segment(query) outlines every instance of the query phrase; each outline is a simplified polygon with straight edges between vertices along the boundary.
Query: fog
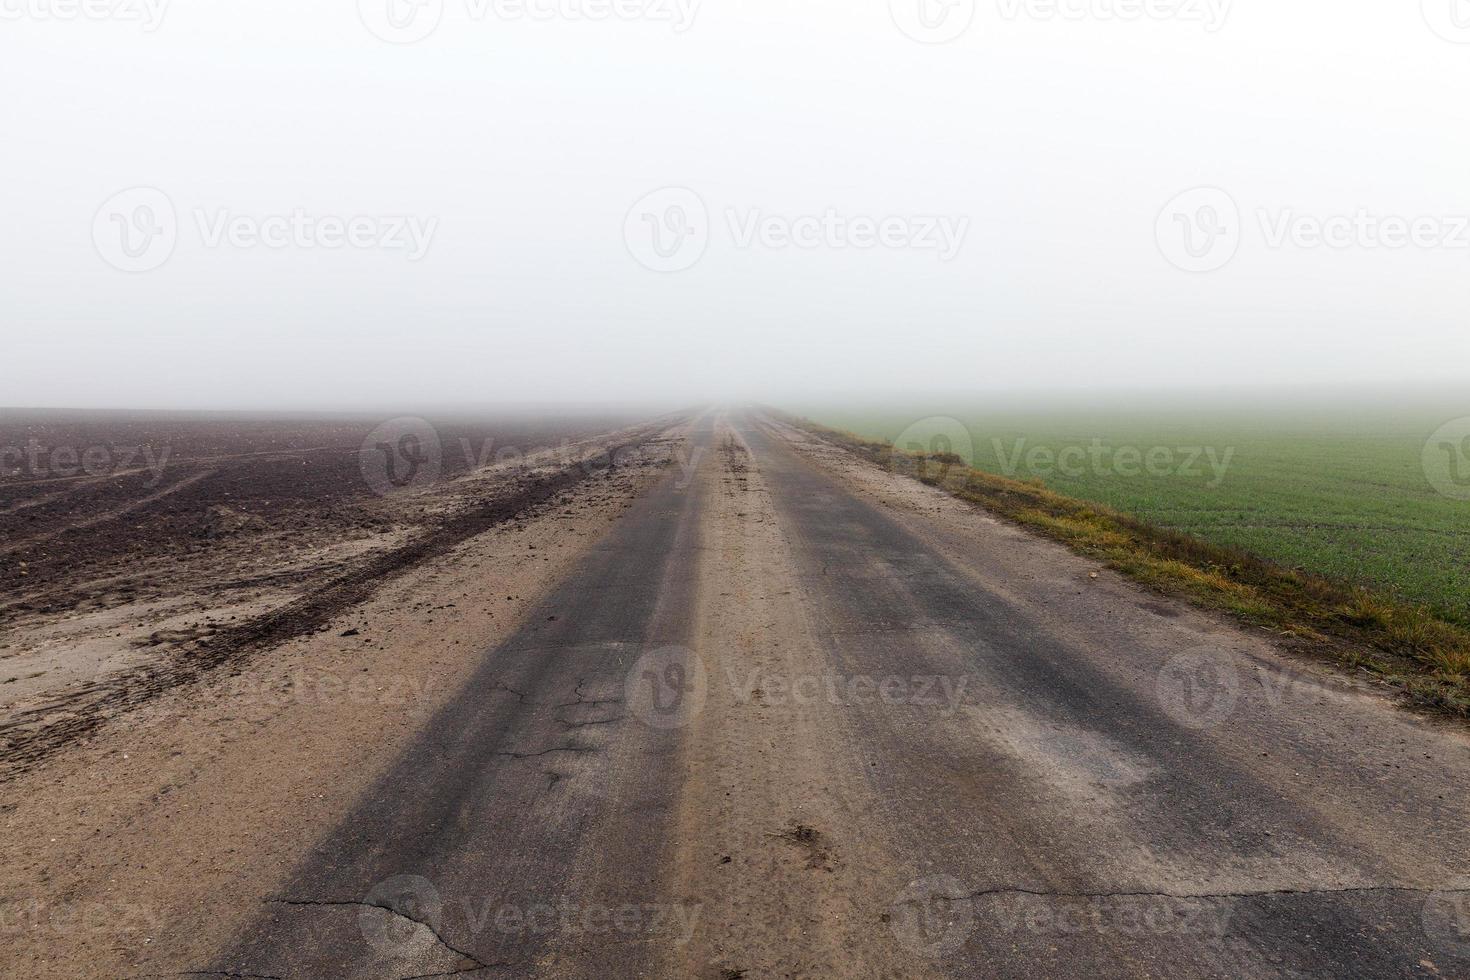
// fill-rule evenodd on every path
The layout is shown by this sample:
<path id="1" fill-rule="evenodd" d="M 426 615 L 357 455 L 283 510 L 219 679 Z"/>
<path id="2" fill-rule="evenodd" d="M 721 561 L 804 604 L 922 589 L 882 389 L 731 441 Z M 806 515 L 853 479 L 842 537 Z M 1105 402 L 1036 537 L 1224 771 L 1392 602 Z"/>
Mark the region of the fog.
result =
<path id="1" fill-rule="evenodd" d="M 780 404 L 949 392 L 959 399 L 1029 390 L 1178 391 L 1454 384 L 1470 377 L 1470 104 L 1470 13 L 1461 0 L 1303 0 L 1290 4 L 1189 0 L 464 0 L 209 3 L 198 0 L 0 0 L 3 160 L 0 320 L 7 366 L 0 404 L 15 406 L 325 409 L 757 399 Z"/>

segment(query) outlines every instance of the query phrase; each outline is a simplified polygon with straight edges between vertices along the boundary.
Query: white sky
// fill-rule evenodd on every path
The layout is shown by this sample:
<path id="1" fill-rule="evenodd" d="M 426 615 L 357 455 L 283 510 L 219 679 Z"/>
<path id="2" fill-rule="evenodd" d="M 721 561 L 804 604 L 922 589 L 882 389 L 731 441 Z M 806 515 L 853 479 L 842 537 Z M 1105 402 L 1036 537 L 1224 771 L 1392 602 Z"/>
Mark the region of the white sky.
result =
<path id="1" fill-rule="evenodd" d="M 475 18 L 476 0 L 444 0 L 439 28 L 416 44 L 385 44 L 365 27 L 354 0 L 172 0 L 155 31 L 119 19 L 57 19 L 56 0 L 0 0 L 0 269 L 1 405 L 311 407 L 634 398 L 784 397 L 1026 387 L 1163 387 L 1470 379 L 1470 232 L 1456 225 L 1470 215 L 1470 46 L 1438 35 L 1470 41 L 1468 0 L 1234 0 L 1218 31 L 1184 18 L 1119 21 L 1090 16 L 1118 0 L 1061 0 L 1090 15 L 1071 21 L 1008 13 L 1016 0 L 979 0 L 970 29 L 947 44 L 920 44 L 898 29 L 888 0 L 704 0 L 682 34 L 666 21 Z M 223 212 L 256 220 L 301 209 L 313 218 L 404 215 L 438 220 L 426 255 L 411 262 L 402 250 L 208 245 L 205 229 Z M 848 218 L 968 218 L 968 232 L 951 261 L 927 249 L 741 246 L 729 217 L 821 215 L 829 209 Z M 1156 241 L 1156 221 L 1171 198 L 1199 185 L 1224 189 L 1241 211 L 1235 259 L 1212 273 L 1181 272 Z M 625 217 L 640 198 L 669 185 L 694 190 L 708 210 L 708 250 L 685 271 L 650 272 L 625 241 Z M 1270 247 L 1259 213 L 1435 217 L 1453 247 Z M 122 232 L 100 208 L 116 193 L 139 185 L 163 190 L 177 213 L 177 245 L 158 268 L 130 274 L 107 264 L 93 230 Z M 370 20 L 390 1 L 366 0 Z"/>

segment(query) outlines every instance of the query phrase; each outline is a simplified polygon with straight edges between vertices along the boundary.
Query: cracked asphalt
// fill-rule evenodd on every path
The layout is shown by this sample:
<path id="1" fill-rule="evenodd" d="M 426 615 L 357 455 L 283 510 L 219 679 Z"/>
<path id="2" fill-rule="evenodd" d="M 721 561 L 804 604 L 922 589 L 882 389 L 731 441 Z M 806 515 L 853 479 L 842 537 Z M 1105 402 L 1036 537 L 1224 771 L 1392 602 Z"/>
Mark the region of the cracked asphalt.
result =
<path id="1" fill-rule="evenodd" d="M 481 669 L 330 836 L 313 848 L 294 877 L 236 947 L 210 968 L 221 972 L 290 977 L 423 977 L 474 970 L 526 971 L 577 937 L 538 922 L 506 924 L 501 909 L 561 908 L 571 895 L 595 895 L 599 907 L 645 906 L 658 893 L 672 843 L 664 823 L 678 800 L 680 734 L 626 718 L 625 677 L 645 651 L 688 646 L 698 569 L 701 496 L 673 475 L 636 503 L 575 573 L 549 596 L 518 633 L 488 655 Z M 604 956 L 610 969 L 633 968 L 644 947 L 630 942 Z M 694 437 L 694 450 L 707 452 L 713 423 L 708 420 Z M 337 896 L 359 896 L 356 907 Z"/>
<path id="2" fill-rule="evenodd" d="M 1462 733 L 1404 713 L 1377 693 L 1276 652 L 1267 639 L 1148 593 L 1077 557 L 758 413 L 709 414 L 694 426 L 694 476 L 674 472 L 635 502 L 577 570 L 538 607 L 328 835 L 304 848 L 298 868 L 202 975 L 292 978 L 563 977 L 1253 977 L 1470 977 L 1470 744 Z"/>

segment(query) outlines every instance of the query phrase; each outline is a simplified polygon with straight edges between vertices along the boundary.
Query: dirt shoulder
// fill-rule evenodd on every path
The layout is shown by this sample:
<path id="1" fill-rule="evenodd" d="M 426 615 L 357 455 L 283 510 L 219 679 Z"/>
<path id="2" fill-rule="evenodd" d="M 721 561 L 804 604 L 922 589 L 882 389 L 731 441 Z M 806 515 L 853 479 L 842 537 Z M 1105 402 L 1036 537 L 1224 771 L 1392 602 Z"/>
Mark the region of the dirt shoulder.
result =
<path id="1" fill-rule="evenodd" d="M 257 909 L 239 896 L 269 894 L 310 845 L 332 826 L 481 662 L 487 651 L 512 632 L 530 608 L 576 565 L 636 497 L 678 464 L 688 427 L 666 425 L 617 457 L 618 466 L 590 466 L 582 477 L 557 484 L 514 514 L 475 524 L 473 500 L 504 499 L 498 474 L 483 472 L 456 487 L 457 498 L 419 499 L 416 505 L 439 507 L 452 517 L 439 527 L 454 529 L 410 554 L 346 603 L 316 594 L 304 628 L 263 635 L 251 652 L 181 684 L 164 686 L 83 741 L 47 755 L 6 784 L 0 861 L 0 956 L 19 976 L 129 976 L 145 952 L 165 947 L 180 971 L 205 960 Z M 148 957 L 150 971 L 161 969 L 156 955 Z"/>

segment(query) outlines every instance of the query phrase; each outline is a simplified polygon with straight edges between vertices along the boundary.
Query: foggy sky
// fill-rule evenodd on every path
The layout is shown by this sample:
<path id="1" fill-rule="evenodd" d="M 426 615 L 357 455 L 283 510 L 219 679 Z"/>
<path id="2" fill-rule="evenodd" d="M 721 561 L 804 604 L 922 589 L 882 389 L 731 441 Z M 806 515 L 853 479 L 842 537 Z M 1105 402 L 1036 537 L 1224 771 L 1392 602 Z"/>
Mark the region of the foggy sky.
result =
<path id="1" fill-rule="evenodd" d="M 425 0 L 438 28 L 413 44 L 376 37 L 388 0 L 321 2 L 108 0 L 118 17 L 61 19 L 55 0 L 0 0 L 0 118 L 3 406 L 306 408 L 548 401 L 790 399 L 861 393 L 1449 381 L 1470 377 L 1470 42 L 1470 8 L 1460 29 L 1449 0 L 1173 1 L 1175 16 L 1106 17 L 1121 0 L 1059 0 L 1082 17 L 1048 17 L 1046 1 L 979 0 L 967 30 L 945 43 L 921 43 L 918 3 L 947 31 L 969 12 L 930 0 L 617 0 L 652 17 L 591 19 L 575 0 L 546 0 L 543 18 L 469 0 Z M 165 261 L 141 272 L 119 269 L 106 236 L 131 233 L 106 207 L 133 187 L 160 191 L 176 216 L 177 238 Z M 1240 211 L 1234 247 L 1197 260 L 1220 268 L 1186 272 L 1167 205 L 1192 188 L 1218 188 Z M 638 237 L 693 199 L 701 246 L 669 258 L 673 271 Z M 353 217 L 365 243 L 400 225 L 430 233 L 399 248 L 340 244 Z M 290 215 L 328 225 L 301 239 Z M 1346 237 L 1316 245 L 1312 226 Z M 1395 219 L 1418 241 L 1397 242 Z"/>

